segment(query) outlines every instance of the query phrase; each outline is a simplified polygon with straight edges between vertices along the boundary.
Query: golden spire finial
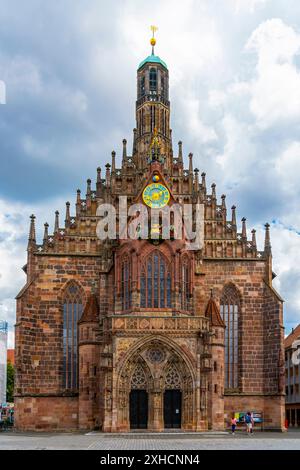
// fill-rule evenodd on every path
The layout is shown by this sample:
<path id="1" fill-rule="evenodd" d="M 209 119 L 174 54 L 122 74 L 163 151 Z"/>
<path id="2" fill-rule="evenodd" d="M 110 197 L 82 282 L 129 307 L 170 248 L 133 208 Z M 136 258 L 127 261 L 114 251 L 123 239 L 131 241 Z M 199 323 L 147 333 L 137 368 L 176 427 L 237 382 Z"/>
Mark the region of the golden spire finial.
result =
<path id="1" fill-rule="evenodd" d="M 152 53 L 154 56 L 154 47 L 156 44 L 155 33 L 158 29 L 159 28 L 153 25 L 150 28 L 152 32 L 152 37 L 150 41 L 150 43 L 152 47 Z"/>

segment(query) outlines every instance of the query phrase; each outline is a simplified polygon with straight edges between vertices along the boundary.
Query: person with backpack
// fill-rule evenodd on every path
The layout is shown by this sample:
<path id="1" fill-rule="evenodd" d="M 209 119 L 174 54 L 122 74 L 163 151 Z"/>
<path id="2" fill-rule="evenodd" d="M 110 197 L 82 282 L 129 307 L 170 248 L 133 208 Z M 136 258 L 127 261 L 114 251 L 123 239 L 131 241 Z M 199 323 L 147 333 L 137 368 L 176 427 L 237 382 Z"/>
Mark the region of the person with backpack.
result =
<path id="1" fill-rule="evenodd" d="M 247 412 L 247 413 L 245 417 L 245 421 L 247 429 L 247 434 L 250 435 L 253 433 L 253 420 L 252 416 L 250 412 Z"/>

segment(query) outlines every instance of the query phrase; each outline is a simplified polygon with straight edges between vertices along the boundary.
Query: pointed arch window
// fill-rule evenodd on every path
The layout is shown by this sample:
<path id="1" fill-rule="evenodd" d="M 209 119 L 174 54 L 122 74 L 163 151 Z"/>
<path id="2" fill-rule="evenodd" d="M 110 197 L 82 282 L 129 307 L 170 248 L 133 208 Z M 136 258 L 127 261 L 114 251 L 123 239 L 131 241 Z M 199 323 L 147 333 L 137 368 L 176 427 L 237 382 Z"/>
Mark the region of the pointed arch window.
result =
<path id="1" fill-rule="evenodd" d="M 66 389 L 76 390 L 78 387 L 78 322 L 82 316 L 83 306 L 83 294 L 81 289 L 75 282 L 68 285 L 64 294 L 63 303 L 63 387 Z"/>
<path id="2" fill-rule="evenodd" d="M 171 277 L 170 266 L 162 254 L 156 251 L 150 255 L 142 266 L 141 271 L 140 285 L 141 299 L 140 305 L 144 308 L 171 308 Z"/>
<path id="3" fill-rule="evenodd" d="M 227 285 L 223 290 L 223 291 L 220 303 L 220 312 L 226 326 L 225 333 L 225 388 L 235 389 L 238 388 L 239 370 L 239 362 L 238 353 L 239 339 L 238 335 L 239 329 L 240 299 L 237 289 L 232 285 Z"/>
<path id="4" fill-rule="evenodd" d="M 145 76 L 142 76 L 140 82 L 140 97 L 143 97 L 145 94 Z"/>
<path id="5" fill-rule="evenodd" d="M 180 375 L 175 364 L 171 363 L 168 368 L 166 372 L 165 379 L 165 388 L 168 389 L 180 389 L 181 387 L 181 382 Z"/>
<path id="6" fill-rule="evenodd" d="M 131 277 L 131 267 L 130 262 L 128 257 L 127 257 L 123 259 L 121 267 L 121 287 L 122 309 L 124 310 L 128 310 L 131 306 L 131 285 L 130 281 Z"/>
<path id="7" fill-rule="evenodd" d="M 164 78 L 162 75 L 161 80 L 161 94 L 164 99 L 165 97 L 165 87 L 164 82 Z"/>
<path id="8" fill-rule="evenodd" d="M 131 380 L 131 389 L 146 389 L 147 387 L 147 379 L 145 371 L 141 363 L 138 363 L 133 373 Z"/>
<path id="9" fill-rule="evenodd" d="M 187 257 L 185 257 L 182 262 L 182 308 L 183 310 L 187 310 L 189 309 L 190 289 L 190 274 L 189 261 Z"/>

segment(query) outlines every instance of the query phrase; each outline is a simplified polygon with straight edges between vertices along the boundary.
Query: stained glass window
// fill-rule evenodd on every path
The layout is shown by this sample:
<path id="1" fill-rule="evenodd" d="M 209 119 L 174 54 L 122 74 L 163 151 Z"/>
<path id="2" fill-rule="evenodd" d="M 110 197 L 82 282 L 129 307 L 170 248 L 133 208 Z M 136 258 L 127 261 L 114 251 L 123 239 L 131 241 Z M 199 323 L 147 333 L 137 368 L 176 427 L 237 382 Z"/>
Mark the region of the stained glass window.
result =
<path id="1" fill-rule="evenodd" d="M 183 310 L 188 310 L 189 308 L 190 288 L 190 279 L 189 260 L 186 258 L 184 258 L 182 264 L 182 306 Z"/>
<path id="2" fill-rule="evenodd" d="M 131 291 L 130 280 L 131 276 L 130 269 L 130 263 L 128 258 L 127 257 L 122 261 L 121 276 L 121 289 L 122 305 L 122 309 L 124 310 L 128 310 L 131 306 Z"/>
<path id="3" fill-rule="evenodd" d="M 141 307 L 160 308 L 171 308 L 171 276 L 169 264 L 165 259 L 163 255 L 157 251 L 156 251 L 147 258 L 141 270 Z"/>
<path id="4" fill-rule="evenodd" d="M 224 288 L 220 303 L 220 312 L 226 326 L 225 333 L 225 388 L 229 388 L 231 389 L 238 388 L 238 372 L 239 368 L 238 351 L 238 333 L 239 321 L 240 299 L 237 289 L 233 285 L 229 285 Z"/>
<path id="5" fill-rule="evenodd" d="M 146 277 L 145 272 L 146 271 L 142 270 L 141 277 L 141 283 L 140 287 L 141 297 L 141 307 L 145 308 L 146 306 Z"/>
<path id="6" fill-rule="evenodd" d="M 67 389 L 78 389 L 78 327 L 77 322 L 81 317 L 83 308 L 82 301 L 82 293 L 80 287 L 73 283 L 66 288 L 63 305 L 63 386 Z"/>

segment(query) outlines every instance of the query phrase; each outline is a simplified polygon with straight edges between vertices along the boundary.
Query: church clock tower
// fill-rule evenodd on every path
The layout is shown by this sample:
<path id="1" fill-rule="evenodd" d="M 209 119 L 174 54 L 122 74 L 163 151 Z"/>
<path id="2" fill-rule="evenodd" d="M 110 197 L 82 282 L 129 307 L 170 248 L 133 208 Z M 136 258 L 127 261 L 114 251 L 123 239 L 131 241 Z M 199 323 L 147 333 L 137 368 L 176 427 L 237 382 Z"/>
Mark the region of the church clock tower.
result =
<path id="1" fill-rule="evenodd" d="M 152 53 L 140 63 L 137 73 L 137 90 L 136 113 L 136 125 L 134 142 L 133 157 L 137 168 L 143 170 L 147 167 L 147 159 L 152 136 L 156 131 L 161 145 L 161 153 L 164 158 L 164 169 L 170 169 L 172 160 L 172 149 L 170 121 L 169 82 L 169 75 L 166 63 L 155 54 L 154 49 L 156 42 L 154 35 L 157 28 L 152 26 L 153 35 L 150 41 L 152 48 Z"/>

